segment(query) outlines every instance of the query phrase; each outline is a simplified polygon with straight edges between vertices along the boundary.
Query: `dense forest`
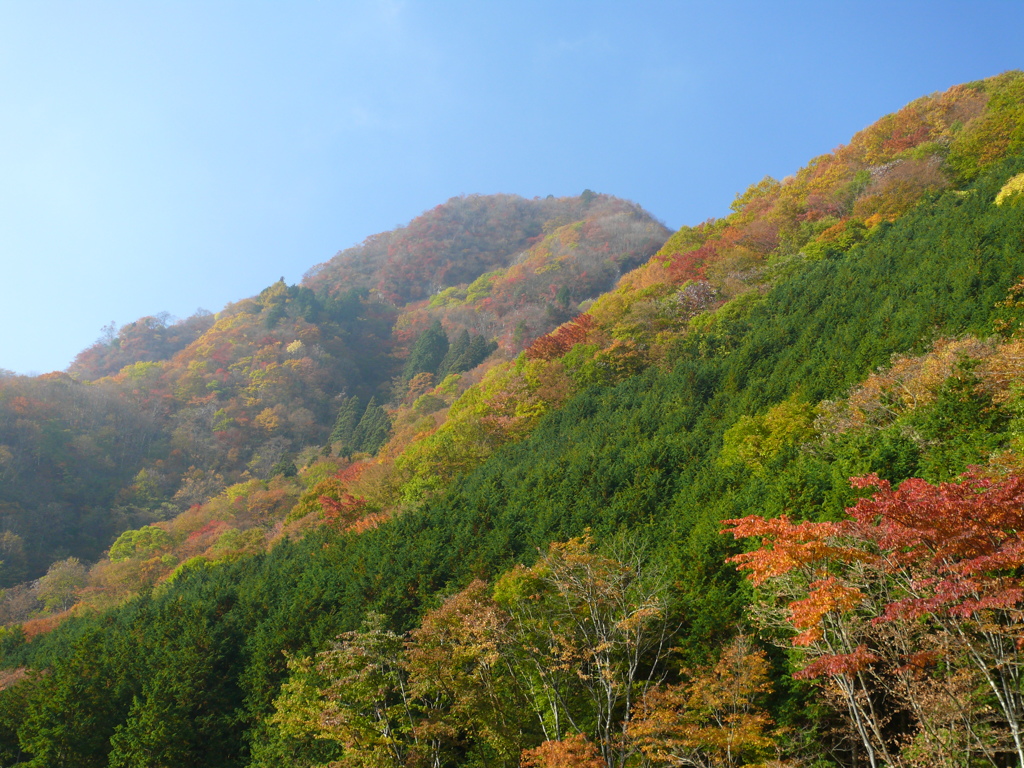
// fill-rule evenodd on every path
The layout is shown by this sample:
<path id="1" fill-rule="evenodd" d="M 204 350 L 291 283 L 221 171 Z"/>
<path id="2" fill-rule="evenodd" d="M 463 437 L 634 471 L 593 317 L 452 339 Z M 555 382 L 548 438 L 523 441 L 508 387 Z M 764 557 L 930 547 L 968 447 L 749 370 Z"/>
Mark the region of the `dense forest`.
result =
<path id="1" fill-rule="evenodd" d="M 310 270 L 299 286 L 279 282 L 218 312 L 180 320 L 158 315 L 109 329 L 62 374 L 0 377 L 0 765 L 49 767 L 490 766 L 625 768 L 645 766 L 1024 766 L 1024 72 L 1011 72 L 917 100 L 781 181 L 766 177 L 735 197 L 730 215 L 671 232 L 636 205 L 604 194 L 528 200 L 510 195 L 457 197 Z"/>

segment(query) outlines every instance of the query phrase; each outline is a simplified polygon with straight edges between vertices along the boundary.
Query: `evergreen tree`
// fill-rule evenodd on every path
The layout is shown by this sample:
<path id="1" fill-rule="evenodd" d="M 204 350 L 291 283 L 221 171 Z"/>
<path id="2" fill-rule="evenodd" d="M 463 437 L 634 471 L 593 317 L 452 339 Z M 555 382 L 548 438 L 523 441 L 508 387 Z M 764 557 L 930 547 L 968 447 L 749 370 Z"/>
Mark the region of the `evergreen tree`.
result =
<path id="1" fill-rule="evenodd" d="M 110 749 L 110 739 L 118 723 L 122 721 L 132 698 L 131 683 L 123 678 L 114 681 L 108 644 L 99 626 L 87 630 L 49 670 L 35 682 L 18 735 L 21 749 L 34 756 L 29 765 L 62 767 L 103 768 L 108 765 L 107 756 Z"/>
<path id="2" fill-rule="evenodd" d="M 464 329 L 450 347 L 448 352 L 437 371 L 437 381 L 443 380 L 445 376 L 468 371 L 483 362 L 497 347 L 496 343 L 487 341 L 482 335 L 471 335 Z"/>
<path id="3" fill-rule="evenodd" d="M 404 380 L 408 381 L 418 373 L 427 372 L 436 374 L 449 349 L 448 337 L 443 329 L 439 320 L 435 320 L 433 324 L 417 338 L 406 364 L 403 375 Z"/>
<path id="4" fill-rule="evenodd" d="M 390 419 L 383 407 L 377 405 L 375 398 L 371 398 L 354 432 L 352 440 L 354 450 L 370 453 L 375 453 L 389 438 L 391 430 L 391 424 Z"/>
<path id="5" fill-rule="evenodd" d="M 490 354 L 496 350 L 498 346 L 496 342 L 486 340 L 484 336 L 479 335 L 473 337 L 470 347 L 467 354 L 468 362 L 462 370 L 469 370 L 483 362 Z"/>
<path id="6" fill-rule="evenodd" d="M 460 372 L 465 369 L 461 368 L 459 364 L 464 356 L 468 353 L 471 342 L 469 332 L 464 329 L 450 346 L 437 371 L 437 381 L 443 380 L 447 375 Z"/>
<path id="7" fill-rule="evenodd" d="M 354 449 L 354 435 L 359 422 L 359 403 L 356 395 L 343 400 L 329 438 L 329 444 L 339 444 L 339 455 L 350 455 Z"/>

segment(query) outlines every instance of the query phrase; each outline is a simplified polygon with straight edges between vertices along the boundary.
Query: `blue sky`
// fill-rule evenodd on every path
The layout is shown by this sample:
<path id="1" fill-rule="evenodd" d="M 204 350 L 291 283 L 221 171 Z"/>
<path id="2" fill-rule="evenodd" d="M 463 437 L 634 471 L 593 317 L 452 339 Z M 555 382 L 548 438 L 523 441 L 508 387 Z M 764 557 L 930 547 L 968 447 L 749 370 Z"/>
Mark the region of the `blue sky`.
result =
<path id="1" fill-rule="evenodd" d="M 725 214 L 735 194 L 767 174 L 781 178 L 913 98 L 1024 65 L 1024 2 L 691 2 L 513 1 L 247 2 L 0 1 L 0 277 L 0 368 L 26 373 L 62 369 L 112 321 L 120 324 L 163 311 L 182 317 L 254 294 L 281 276 L 296 283 L 307 269 L 371 234 L 392 228 L 457 194 L 505 192 L 531 196 L 579 194 L 585 187 L 634 200 L 673 228 Z"/>

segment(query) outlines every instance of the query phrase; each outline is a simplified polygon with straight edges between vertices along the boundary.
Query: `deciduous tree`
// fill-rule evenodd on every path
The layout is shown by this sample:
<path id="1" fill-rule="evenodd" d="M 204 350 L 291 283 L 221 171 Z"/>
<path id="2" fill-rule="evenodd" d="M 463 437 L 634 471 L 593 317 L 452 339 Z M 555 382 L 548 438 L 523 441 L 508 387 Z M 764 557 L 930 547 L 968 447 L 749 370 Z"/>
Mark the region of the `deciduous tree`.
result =
<path id="1" fill-rule="evenodd" d="M 513 664 L 522 687 L 527 691 L 540 725 L 549 741 L 560 741 L 572 733 L 590 732 L 608 768 L 624 766 L 632 750 L 623 739 L 635 703 L 662 673 L 671 618 L 667 582 L 658 570 L 644 560 L 642 548 L 625 545 L 617 558 L 594 552 L 590 535 L 551 545 L 547 553 L 530 569 L 518 567 L 504 576 L 495 586 L 495 599 L 512 617 L 509 625 L 510 645 L 516 655 Z"/>

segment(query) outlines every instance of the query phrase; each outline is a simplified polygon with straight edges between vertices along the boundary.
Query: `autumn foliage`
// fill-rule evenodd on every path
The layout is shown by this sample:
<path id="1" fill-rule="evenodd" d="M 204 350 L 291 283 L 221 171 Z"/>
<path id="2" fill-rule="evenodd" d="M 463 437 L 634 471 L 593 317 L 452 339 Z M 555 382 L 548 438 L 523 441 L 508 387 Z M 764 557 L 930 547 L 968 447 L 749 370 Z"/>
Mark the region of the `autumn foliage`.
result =
<path id="1" fill-rule="evenodd" d="M 596 746 L 587 740 L 584 734 L 575 734 L 560 740 L 547 741 L 537 747 L 523 751 L 521 763 L 522 768 L 604 768 L 605 764 Z"/>
<path id="2" fill-rule="evenodd" d="M 682 765 L 734 767 L 749 764 L 752 760 L 765 756 L 774 744 L 771 720 L 763 708 L 764 699 L 771 692 L 766 655 L 746 637 L 739 636 L 725 649 L 715 666 L 686 672 L 684 682 L 672 685 L 660 685 L 651 689 L 635 707 L 635 715 L 628 728 L 628 738 L 652 765 Z"/>
<path id="3" fill-rule="evenodd" d="M 458 197 L 313 269 L 300 286 L 278 281 L 255 296 L 177 324 L 159 315 L 105 331 L 68 372 L 25 378 L 0 371 L 0 644 L 0 661 L 22 671 L 0 682 L 0 765 L 390 766 L 394 768 L 734 766 L 890 766 L 894 768 L 1007 768 L 1024 760 L 1023 488 L 1024 358 L 1020 177 L 1024 164 L 1024 73 L 1010 73 L 914 101 L 781 181 L 766 177 L 737 196 L 729 216 L 669 232 L 635 204 L 598 194 L 528 200 L 509 195 Z M 718 534 L 723 518 L 746 551 Z"/>
<path id="4" fill-rule="evenodd" d="M 540 359 L 549 361 L 564 354 L 576 344 L 584 342 L 588 333 L 596 327 L 596 323 L 590 315 L 580 315 L 571 321 L 560 326 L 555 330 L 548 334 L 539 338 L 527 349 L 525 354 L 528 359 Z"/>
<path id="5" fill-rule="evenodd" d="M 790 644 L 804 650 L 803 677 L 826 679 L 846 703 L 853 726 L 871 757 L 891 762 L 900 751 L 879 715 L 880 698 L 895 695 L 917 722 L 918 749 L 926 747 L 940 754 L 951 747 L 938 736 L 952 726 L 964 734 L 956 743 L 972 742 L 971 749 L 990 757 L 1004 749 L 1023 757 L 1024 704 L 1018 682 L 1021 654 L 1022 607 L 1024 603 L 1024 477 L 992 478 L 974 474 L 960 481 L 934 485 L 911 477 L 897 488 L 873 475 L 852 480 L 854 487 L 875 491 L 849 509 L 849 520 L 833 523 L 793 522 L 784 517 L 769 520 L 755 516 L 725 522 L 734 537 L 760 539 L 759 548 L 731 558 L 763 591 L 758 615 L 769 624 L 790 627 Z M 999 712 L 1006 744 L 991 739 L 981 705 L 962 701 L 957 724 L 948 722 L 956 708 L 951 686 L 959 674 L 970 676 L 991 698 L 990 707 Z"/>

